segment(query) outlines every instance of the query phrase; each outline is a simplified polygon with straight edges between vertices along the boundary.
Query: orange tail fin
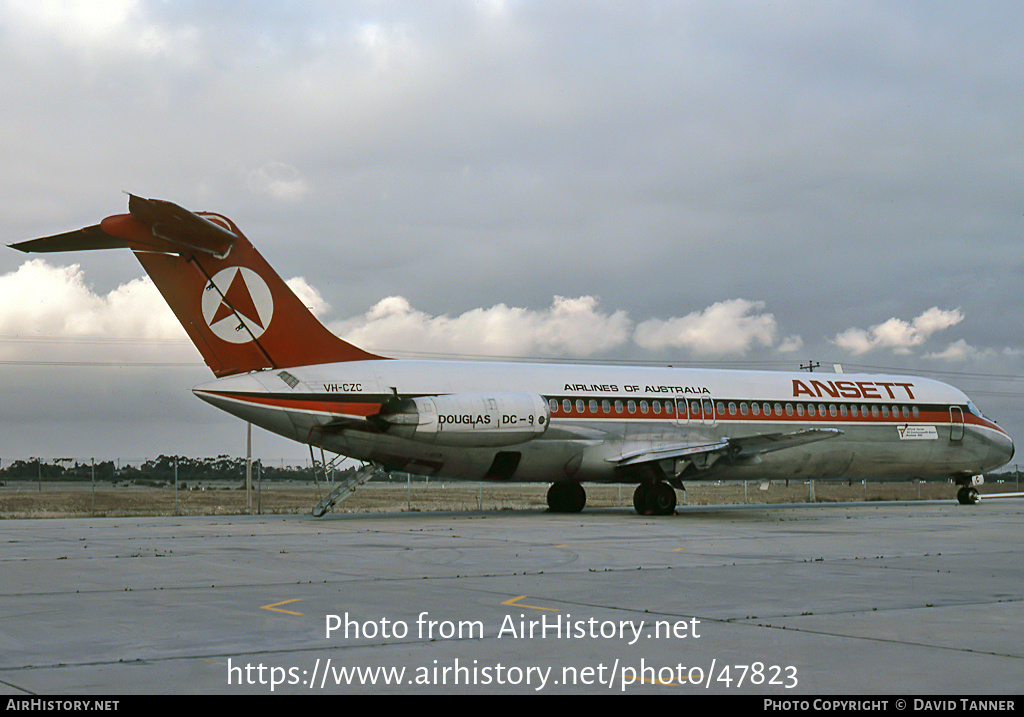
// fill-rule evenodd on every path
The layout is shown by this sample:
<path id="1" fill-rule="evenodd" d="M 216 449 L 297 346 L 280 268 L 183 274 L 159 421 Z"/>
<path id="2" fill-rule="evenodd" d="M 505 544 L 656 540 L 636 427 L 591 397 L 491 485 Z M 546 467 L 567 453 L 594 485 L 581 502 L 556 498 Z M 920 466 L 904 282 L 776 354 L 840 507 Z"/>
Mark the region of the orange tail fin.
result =
<path id="1" fill-rule="evenodd" d="M 128 214 L 107 217 L 99 224 L 77 231 L 11 245 L 25 252 L 46 252 L 125 247 L 133 251 L 216 376 L 220 377 L 264 369 L 381 358 L 346 342 L 327 330 L 312 314 L 231 221 L 217 214 L 195 214 L 166 201 L 144 199 L 130 195 Z"/>

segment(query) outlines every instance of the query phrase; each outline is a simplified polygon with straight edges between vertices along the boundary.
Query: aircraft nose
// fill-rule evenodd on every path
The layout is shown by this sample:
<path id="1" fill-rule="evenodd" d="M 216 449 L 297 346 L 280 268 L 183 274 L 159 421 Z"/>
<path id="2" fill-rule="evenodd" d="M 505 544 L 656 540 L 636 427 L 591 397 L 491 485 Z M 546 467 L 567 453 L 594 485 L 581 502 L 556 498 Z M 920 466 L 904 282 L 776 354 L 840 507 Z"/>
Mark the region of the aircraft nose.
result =
<path id="1" fill-rule="evenodd" d="M 1000 433 L 997 437 L 992 450 L 994 461 L 1000 466 L 1004 465 L 1011 460 L 1015 452 L 1015 447 L 1012 439 L 1008 434 Z"/>

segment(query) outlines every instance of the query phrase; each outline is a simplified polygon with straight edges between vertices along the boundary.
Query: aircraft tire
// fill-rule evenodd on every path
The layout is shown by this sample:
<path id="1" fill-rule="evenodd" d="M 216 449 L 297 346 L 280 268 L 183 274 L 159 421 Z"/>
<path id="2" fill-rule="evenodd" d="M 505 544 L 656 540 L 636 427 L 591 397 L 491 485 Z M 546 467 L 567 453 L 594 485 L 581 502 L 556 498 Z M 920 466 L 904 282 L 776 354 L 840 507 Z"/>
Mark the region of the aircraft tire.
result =
<path id="1" fill-rule="evenodd" d="M 633 501 L 636 512 L 641 515 L 673 515 L 676 507 L 676 495 L 674 489 L 662 480 L 652 484 L 646 483 L 639 484 L 634 492 Z"/>
<path id="2" fill-rule="evenodd" d="M 586 492 L 580 483 L 570 481 L 553 482 L 547 493 L 547 503 L 551 512 L 566 513 L 577 513 L 582 511 L 586 503 Z"/>
<path id="3" fill-rule="evenodd" d="M 633 496 L 633 504 L 636 512 L 640 515 L 650 515 L 648 495 L 649 491 L 649 486 L 644 483 L 640 483 L 635 490 Z"/>
<path id="4" fill-rule="evenodd" d="M 972 486 L 962 486 L 957 493 L 957 499 L 960 504 L 965 505 L 973 505 L 978 503 L 980 499 L 977 489 Z"/>

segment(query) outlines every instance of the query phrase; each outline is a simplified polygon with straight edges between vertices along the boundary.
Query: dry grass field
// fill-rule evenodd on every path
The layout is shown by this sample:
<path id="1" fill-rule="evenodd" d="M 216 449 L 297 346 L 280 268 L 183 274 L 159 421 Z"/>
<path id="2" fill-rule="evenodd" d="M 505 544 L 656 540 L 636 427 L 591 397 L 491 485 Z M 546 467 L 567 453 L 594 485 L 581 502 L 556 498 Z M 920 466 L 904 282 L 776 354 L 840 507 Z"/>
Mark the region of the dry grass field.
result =
<path id="1" fill-rule="evenodd" d="M 202 491 L 120 484 L 98 483 L 94 489 L 89 483 L 12 481 L 0 487 L 0 518 L 33 518 L 101 516 L 130 516 L 307 513 L 327 490 L 306 483 L 264 482 L 259 493 L 254 486 L 249 496 L 239 483 L 207 485 Z M 334 508 L 334 512 L 441 511 L 546 509 L 547 484 L 508 484 L 431 481 L 427 483 L 374 482 L 363 486 Z M 754 504 L 808 502 L 812 493 L 809 483 L 793 481 L 789 486 L 777 481 L 764 491 L 758 483 L 689 483 L 685 492 L 677 491 L 680 505 Z M 813 488 L 816 502 L 875 501 L 927 499 L 955 499 L 955 486 L 948 483 L 924 483 L 910 482 L 872 483 L 816 482 Z M 588 507 L 632 507 L 633 485 L 587 485 Z M 981 486 L 981 494 L 1016 490 L 1013 483 Z"/>

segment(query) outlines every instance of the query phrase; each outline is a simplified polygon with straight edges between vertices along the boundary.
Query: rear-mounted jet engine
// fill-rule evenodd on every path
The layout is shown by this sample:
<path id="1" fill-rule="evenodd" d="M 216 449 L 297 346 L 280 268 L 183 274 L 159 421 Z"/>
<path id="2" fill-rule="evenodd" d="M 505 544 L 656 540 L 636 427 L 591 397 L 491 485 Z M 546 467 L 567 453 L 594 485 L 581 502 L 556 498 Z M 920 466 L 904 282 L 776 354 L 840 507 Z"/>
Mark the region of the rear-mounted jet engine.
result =
<path id="1" fill-rule="evenodd" d="M 550 413 L 546 400 L 541 395 L 526 393 L 490 393 L 486 394 L 460 394 L 397 399 L 385 404 L 377 418 L 386 425 L 388 434 L 420 442 L 449 446 L 476 447 L 508 446 L 529 441 L 542 435 L 548 428 Z"/>

